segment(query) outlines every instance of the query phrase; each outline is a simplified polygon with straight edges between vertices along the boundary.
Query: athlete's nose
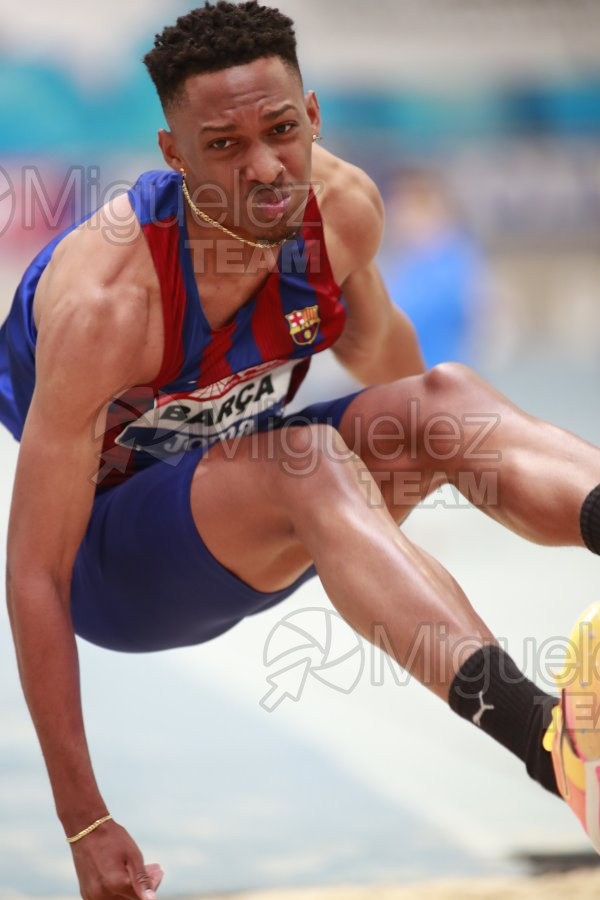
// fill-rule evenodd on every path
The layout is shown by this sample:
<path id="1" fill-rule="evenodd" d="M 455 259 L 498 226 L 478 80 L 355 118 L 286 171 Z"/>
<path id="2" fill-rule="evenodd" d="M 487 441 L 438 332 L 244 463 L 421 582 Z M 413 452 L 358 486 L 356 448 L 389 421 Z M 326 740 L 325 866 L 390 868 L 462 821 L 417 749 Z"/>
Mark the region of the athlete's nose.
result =
<path id="1" fill-rule="evenodd" d="M 275 183 L 282 170 L 282 165 L 278 157 L 269 146 L 264 143 L 260 142 L 254 145 L 249 149 L 244 168 L 244 173 L 246 178 L 249 183 L 257 183 L 270 185 Z"/>

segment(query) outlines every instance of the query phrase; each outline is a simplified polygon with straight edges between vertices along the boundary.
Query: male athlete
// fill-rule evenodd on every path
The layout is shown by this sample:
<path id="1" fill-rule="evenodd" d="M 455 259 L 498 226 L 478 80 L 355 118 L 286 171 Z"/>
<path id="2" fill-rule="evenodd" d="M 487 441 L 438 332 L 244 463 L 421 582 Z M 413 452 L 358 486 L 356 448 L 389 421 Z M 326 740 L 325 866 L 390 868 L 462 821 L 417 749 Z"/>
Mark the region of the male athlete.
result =
<path id="1" fill-rule="evenodd" d="M 373 260 L 381 238 L 383 212 L 378 193 L 365 174 L 313 145 L 321 125 L 315 93 L 303 91 L 291 21 L 271 7 L 220 2 L 191 11 L 160 35 L 145 60 L 169 122 L 158 138 L 168 171 L 145 173 L 129 192 L 55 239 L 28 267 L 0 336 L 0 417 L 21 442 L 9 529 L 7 591 L 21 678 L 46 762 L 60 820 L 70 843 L 84 899 L 153 898 L 162 873 L 158 865 L 146 865 L 133 839 L 109 814 L 92 771 L 82 722 L 75 633 L 104 647 L 134 652 L 201 643 L 231 628 L 245 616 L 279 603 L 316 571 L 336 609 L 366 638 L 382 623 L 397 662 L 406 664 L 414 635 L 422 623 L 444 623 L 453 653 L 431 644 L 410 660 L 410 671 L 462 716 L 471 720 L 523 760 L 530 775 L 546 788 L 565 797 L 600 850 L 598 782 L 600 743 L 592 725 L 598 678 L 580 675 L 598 650 L 600 613 L 593 608 L 574 637 L 559 703 L 527 680 L 497 643 L 450 575 L 397 529 L 411 507 L 443 481 L 458 485 L 460 472 L 498 475 L 498 500 L 483 499 L 483 510 L 532 541 L 600 548 L 600 451 L 571 435 L 522 413 L 465 367 L 448 364 L 425 373 L 410 324 L 389 301 Z M 323 401 L 290 418 L 285 411 L 306 372 L 311 355 L 328 347 L 367 388 L 347 398 Z M 482 427 L 482 414 L 494 414 L 494 427 Z"/>

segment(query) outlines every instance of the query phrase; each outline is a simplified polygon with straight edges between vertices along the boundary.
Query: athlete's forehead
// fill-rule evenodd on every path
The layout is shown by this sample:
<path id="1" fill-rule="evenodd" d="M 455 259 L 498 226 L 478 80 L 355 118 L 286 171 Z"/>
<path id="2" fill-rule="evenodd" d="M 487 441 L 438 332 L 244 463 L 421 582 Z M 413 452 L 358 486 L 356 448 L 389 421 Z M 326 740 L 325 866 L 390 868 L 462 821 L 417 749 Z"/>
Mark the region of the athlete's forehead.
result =
<path id="1" fill-rule="evenodd" d="M 286 113 L 301 112 L 305 106 L 300 75 L 278 57 L 268 57 L 245 65 L 228 68 L 217 72 L 190 76 L 185 83 L 181 101 L 172 114 L 172 118 L 191 120 L 204 131 L 226 130 L 239 124 L 239 118 L 249 114 L 268 121 Z"/>

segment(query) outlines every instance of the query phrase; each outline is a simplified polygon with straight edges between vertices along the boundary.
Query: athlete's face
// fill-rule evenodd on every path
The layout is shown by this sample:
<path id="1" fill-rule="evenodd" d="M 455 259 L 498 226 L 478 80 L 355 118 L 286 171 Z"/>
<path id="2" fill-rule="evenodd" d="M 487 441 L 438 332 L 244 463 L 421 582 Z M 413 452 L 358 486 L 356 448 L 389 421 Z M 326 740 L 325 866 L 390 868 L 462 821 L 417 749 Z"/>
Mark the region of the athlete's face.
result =
<path id="1" fill-rule="evenodd" d="M 320 125 L 319 110 L 314 92 L 304 96 L 299 76 L 278 57 L 271 57 L 215 73 L 192 76 L 186 81 L 184 102 L 167 114 L 171 131 L 159 133 L 159 141 L 166 161 L 173 169 L 185 171 L 187 183 L 196 206 L 224 225 L 240 234 L 267 240 L 279 240 L 294 233 L 300 227 L 310 182 L 312 140 Z"/>

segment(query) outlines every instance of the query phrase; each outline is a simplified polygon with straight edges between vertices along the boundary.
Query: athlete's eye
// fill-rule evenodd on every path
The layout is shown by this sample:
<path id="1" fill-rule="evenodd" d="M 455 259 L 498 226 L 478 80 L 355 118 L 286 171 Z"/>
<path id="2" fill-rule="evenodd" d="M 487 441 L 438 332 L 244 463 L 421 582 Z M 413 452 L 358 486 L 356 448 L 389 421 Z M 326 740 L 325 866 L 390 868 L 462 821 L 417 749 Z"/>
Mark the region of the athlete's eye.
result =
<path id="1" fill-rule="evenodd" d="M 277 135 L 284 135 L 289 133 L 297 127 L 297 123 L 293 122 L 288 122 L 284 123 L 281 123 L 273 127 L 273 132 Z"/>
<path id="2" fill-rule="evenodd" d="M 212 142 L 209 146 L 210 149 L 215 149 L 221 151 L 230 149 L 230 147 L 234 145 L 235 141 L 231 139 L 222 138 Z"/>

